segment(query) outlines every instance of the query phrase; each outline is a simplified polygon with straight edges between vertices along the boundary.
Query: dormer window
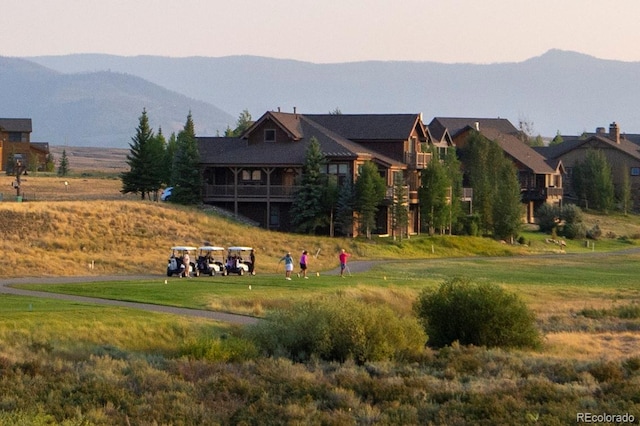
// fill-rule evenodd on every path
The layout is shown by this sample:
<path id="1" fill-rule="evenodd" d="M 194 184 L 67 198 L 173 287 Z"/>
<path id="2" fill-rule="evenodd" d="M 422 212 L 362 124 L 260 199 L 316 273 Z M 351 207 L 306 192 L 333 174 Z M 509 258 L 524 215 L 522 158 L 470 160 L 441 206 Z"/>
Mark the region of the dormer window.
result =
<path id="1" fill-rule="evenodd" d="M 264 132 L 264 141 L 267 142 L 275 142 L 276 140 L 276 130 L 274 129 L 265 129 Z"/>

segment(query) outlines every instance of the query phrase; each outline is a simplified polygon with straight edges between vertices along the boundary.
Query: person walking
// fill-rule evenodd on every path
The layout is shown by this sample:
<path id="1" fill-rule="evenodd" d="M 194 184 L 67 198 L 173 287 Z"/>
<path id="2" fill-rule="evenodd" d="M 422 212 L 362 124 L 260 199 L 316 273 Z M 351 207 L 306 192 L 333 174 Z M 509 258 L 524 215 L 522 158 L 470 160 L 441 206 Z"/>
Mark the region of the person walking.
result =
<path id="1" fill-rule="evenodd" d="M 342 249 L 339 255 L 340 267 L 340 275 L 343 279 L 344 277 L 344 272 L 347 267 L 347 260 L 349 256 L 350 258 L 350 254 L 345 251 L 345 249 Z"/>
<path id="2" fill-rule="evenodd" d="M 253 249 L 250 251 L 250 255 L 249 274 L 251 275 L 255 275 L 255 253 Z"/>
<path id="3" fill-rule="evenodd" d="M 183 255 L 184 272 L 184 276 L 188 278 L 190 278 L 190 257 L 188 252 L 185 252 L 184 257 Z"/>
<path id="4" fill-rule="evenodd" d="M 293 270 L 293 259 L 289 251 L 287 254 L 280 259 L 278 263 L 284 261 L 285 271 L 285 279 L 287 280 L 291 280 L 291 274 Z"/>
<path id="5" fill-rule="evenodd" d="M 303 278 L 308 279 L 307 273 L 308 265 L 308 253 L 305 249 L 301 255 L 299 263 L 300 267 L 300 273 L 298 273 L 298 278 L 302 274 Z"/>

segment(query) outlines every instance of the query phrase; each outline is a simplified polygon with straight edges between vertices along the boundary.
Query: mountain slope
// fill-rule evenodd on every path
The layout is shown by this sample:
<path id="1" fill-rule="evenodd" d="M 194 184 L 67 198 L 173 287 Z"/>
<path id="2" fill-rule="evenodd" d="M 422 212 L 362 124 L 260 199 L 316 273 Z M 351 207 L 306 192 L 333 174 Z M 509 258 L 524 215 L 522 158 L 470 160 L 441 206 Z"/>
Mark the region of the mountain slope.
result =
<path id="1" fill-rule="evenodd" d="M 558 129 L 565 134 L 582 132 L 617 121 L 625 132 L 640 133 L 640 119 L 635 105 L 640 93 L 637 77 L 640 73 L 640 62 L 631 63 L 603 60 L 572 52 L 553 50 L 541 56 L 517 63 L 478 64 L 445 64 L 430 62 L 364 62 L 329 64 L 317 64 L 288 60 L 246 56 L 211 58 L 198 57 L 176 58 L 146 56 L 126 57 L 103 55 L 73 55 L 29 58 L 34 61 L 64 72 L 115 70 L 138 76 L 191 97 L 220 106 L 235 116 L 247 108 L 256 119 L 265 111 L 280 107 L 289 112 L 295 107 L 302 113 L 324 113 L 339 108 L 343 113 L 423 112 L 427 121 L 434 116 L 471 116 L 507 118 L 517 125 L 520 120 L 532 121 L 535 131 L 545 136 L 554 136 Z"/>
<path id="2" fill-rule="evenodd" d="M 58 145 L 127 147 L 135 133 L 139 117 L 144 107 L 148 112 L 151 124 L 156 132 L 160 126 L 166 136 L 183 128 L 188 112 L 192 112 L 197 132 L 203 134 L 213 134 L 217 131 L 223 132 L 235 119 L 225 112 L 211 105 L 168 90 L 139 77 L 110 71 L 88 72 L 73 74 L 63 74 L 26 60 L 0 57 L 0 90 L 4 101 L 0 103 L 0 116 L 33 118 L 32 141 L 43 141 Z"/>

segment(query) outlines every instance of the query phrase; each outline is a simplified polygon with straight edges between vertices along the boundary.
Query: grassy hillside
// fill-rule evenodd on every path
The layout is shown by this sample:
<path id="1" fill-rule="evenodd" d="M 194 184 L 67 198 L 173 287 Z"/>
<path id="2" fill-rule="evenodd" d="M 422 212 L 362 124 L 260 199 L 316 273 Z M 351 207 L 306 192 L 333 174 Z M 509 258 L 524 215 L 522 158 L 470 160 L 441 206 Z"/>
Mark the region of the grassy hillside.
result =
<path id="1" fill-rule="evenodd" d="M 257 228 L 229 220 L 212 210 L 141 200 L 136 195 L 120 195 L 120 180 L 113 178 L 26 176 L 23 180 L 24 202 L 17 204 L 10 184 L 14 177 L 2 175 L 0 180 L 4 201 L 0 203 L 2 247 L 7 262 L 17 266 L 0 269 L 1 276 L 20 276 L 163 273 L 171 245 L 201 246 L 205 240 L 219 246 L 246 245 L 257 249 L 258 272 L 278 273 L 278 260 L 288 250 L 296 257 L 304 248 L 312 254 L 310 268 L 314 271 L 330 269 L 337 265 L 337 254 L 342 247 L 353 254 L 352 260 L 452 257 L 479 255 L 506 255 L 561 251 L 557 245 L 546 242 L 546 236 L 533 232 L 524 233 L 531 246 L 510 246 L 484 238 L 418 236 L 402 242 L 380 237 L 372 241 L 286 234 Z M 608 237 L 596 243 L 599 250 L 622 248 L 631 242 L 617 237 L 640 235 L 640 222 L 635 218 L 623 218 L 590 216 L 588 226 L 598 223 Z M 570 242 L 567 251 L 588 251 L 583 242 Z"/>

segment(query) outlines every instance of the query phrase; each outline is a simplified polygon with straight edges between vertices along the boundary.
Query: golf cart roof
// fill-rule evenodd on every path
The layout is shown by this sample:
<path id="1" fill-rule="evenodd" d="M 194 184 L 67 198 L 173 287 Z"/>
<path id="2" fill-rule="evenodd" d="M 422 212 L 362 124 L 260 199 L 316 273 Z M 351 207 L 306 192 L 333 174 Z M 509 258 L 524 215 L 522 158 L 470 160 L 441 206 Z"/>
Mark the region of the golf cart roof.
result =
<path id="1" fill-rule="evenodd" d="M 184 251 L 184 250 L 189 251 L 193 251 L 197 249 L 195 247 L 187 246 L 175 246 L 171 248 L 171 250 Z"/>
<path id="2" fill-rule="evenodd" d="M 251 251 L 252 249 L 252 247 L 237 246 L 233 246 L 228 248 L 229 251 Z"/>
<path id="3" fill-rule="evenodd" d="M 212 246 L 203 246 L 199 247 L 199 250 L 204 251 L 223 251 L 225 250 L 224 247 Z"/>

